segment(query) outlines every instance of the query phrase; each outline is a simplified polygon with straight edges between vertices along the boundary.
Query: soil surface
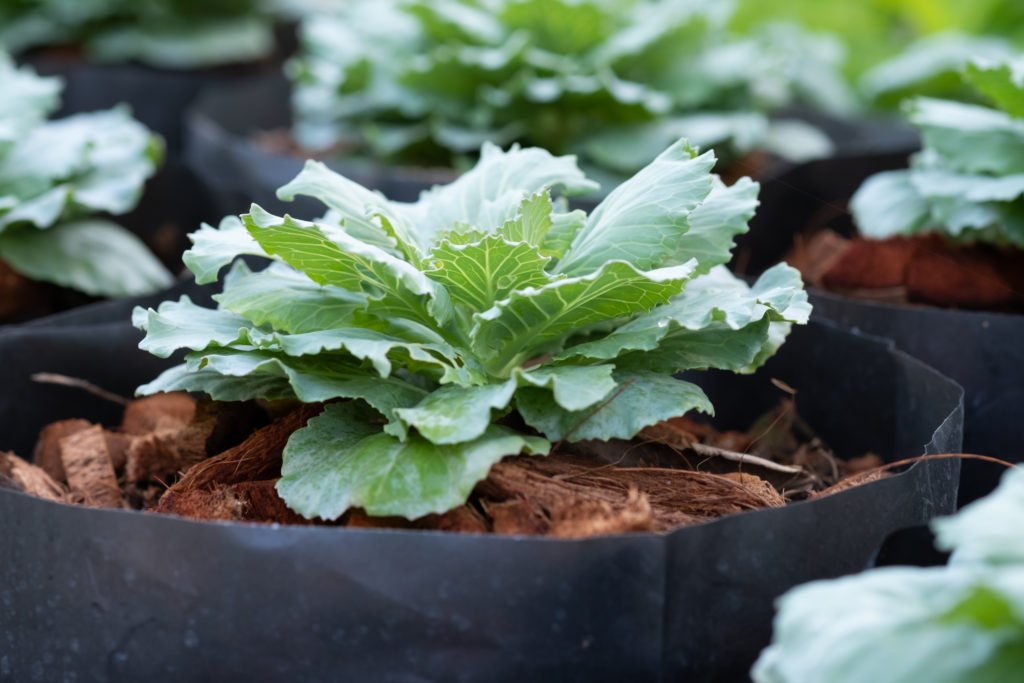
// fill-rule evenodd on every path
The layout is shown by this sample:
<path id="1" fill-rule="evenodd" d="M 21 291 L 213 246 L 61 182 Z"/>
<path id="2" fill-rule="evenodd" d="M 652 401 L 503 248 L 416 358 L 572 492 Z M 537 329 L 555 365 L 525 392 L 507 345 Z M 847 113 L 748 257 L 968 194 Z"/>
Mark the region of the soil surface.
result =
<path id="1" fill-rule="evenodd" d="M 743 511 L 784 506 L 788 502 L 841 490 L 847 477 L 869 471 L 883 463 L 874 454 L 850 461 L 840 461 L 798 416 L 793 399 L 787 399 L 744 431 L 720 431 L 687 415 L 646 428 L 634 441 L 590 442 L 557 446 L 549 457 L 513 457 L 496 464 L 464 505 L 449 512 L 413 520 L 373 517 L 352 509 L 337 521 L 307 520 L 290 510 L 276 493 L 283 450 L 289 436 L 322 410 L 322 404 L 214 403 L 179 393 L 163 394 L 127 402 L 121 425 L 110 429 L 78 419 L 59 420 L 42 428 L 31 463 L 12 453 L 0 453 L 0 486 L 52 500 L 95 507 L 136 509 L 197 519 L 289 524 L 327 524 L 352 527 L 424 529 L 466 532 L 581 537 L 637 531 L 663 531 Z"/>
<path id="2" fill-rule="evenodd" d="M 821 230 L 808 237 L 799 236 L 786 260 L 801 271 L 807 281 L 814 285 L 860 298 L 899 302 L 924 303 L 942 307 L 1015 312 L 1024 312 L 1024 250 L 996 248 L 992 246 L 955 244 L 935 235 L 926 235 L 875 240 L 858 237 L 849 240 L 830 230 Z"/>

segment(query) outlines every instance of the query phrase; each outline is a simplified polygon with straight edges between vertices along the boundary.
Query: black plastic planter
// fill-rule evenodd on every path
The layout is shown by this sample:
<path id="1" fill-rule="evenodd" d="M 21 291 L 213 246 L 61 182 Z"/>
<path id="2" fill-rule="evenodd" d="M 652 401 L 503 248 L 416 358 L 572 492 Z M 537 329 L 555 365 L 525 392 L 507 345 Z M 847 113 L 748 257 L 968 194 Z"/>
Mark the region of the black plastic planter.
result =
<path id="1" fill-rule="evenodd" d="M 285 203 L 276 198 L 276 190 L 296 176 L 304 163 L 299 157 L 271 149 L 259 143 L 254 136 L 259 133 L 289 131 L 292 124 L 290 83 L 281 73 L 234 83 L 229 87 L 206 93 L 188 113 L 185 136 L 186 162 L 207 188 L 217 209 L 225 215 L 246 212 L 253 201 L 276 214 L 290 213 L 307 219 L 324 211 L 317 201 L 304 198 Z M 832 138 L 838 152 L 845 154 L 860 150 L 906 149 L 917 144 L 916 132 L 901 123 L 883 119 L 841 120 L 804 109 L 795 109 L 786 115 L 809 121 L 818 126 Z M 388 198 L 399 201 L 415 201 L 423 190 L 437 184 L 450 182 L 455 176 L 452 170 L 403 167 L 383 167 L 372 162 L 328 157 L 325 162 L 332 168 L 363 185 L 380 191 Z M 773 156 L 766 167 L 758 170 L 759 179 L 771 178 L 792 166 Z M 601 200 L 599 193 L 574 199 L 573 205 L 590 210 Z"/>
<path id="2" fill-rule="evenodd" d="M 965 390 L 964 450 L 1017 462 L 1024 460 L 1024 315 L 970 311 L 860 300 L 824 291 L 811 290 L 816 317 L 832 320 L 847 328 L 892 339 L 900 349 L 925 362 L 959 382 Z M 817 161 L 796 168 L 762 188 L 762 203 L 749 234 L 740 242 L 739 252 L 749 254 L 748 273 L 755 274 L 781 259 L 792 245 L 795 234 L 826 225 L 843 231 L 853 229 L 846 207 L 849 198 L 866 177 L 878 171 L 906 167 L 906 155 L 892 154 Z M 963 501 L 971 500 L 992 490 L 1002 473 L 1000 467 L 972 461 L 964 464 Z"/>
<path id="3" fill-rule="evenodd" d="M 259 680 L 263 681 L 426 680 L 739 681 L 770 637 L 774 598 L 797 583 L 854 572 L 866 566 L 888 534 L 953 510 L 959 462 L 941 459 L 921 462 L 898 475 L 811 502 L 735 516 L 663 535 L 641 534 L 571 541 L 424 532 L 206 523 L 142 513 L 71 507 L 0 489 L 0 681 L 54 680 L 105 681 Z M 742 426 L 780 398 L 771 377 L 797 387 L 800 413 L 844 456 L 873 451 L 889 458 L 960 449 L 963 393 L 956 384 L 884 342 L 816 323 L 796 331 L 777 357 L 753 377 L 707 372 L 699 378 L 719 410 L 718 423 Z M 78 325 L 24 327 L 0 332 L 0 448 L 29 454 L 40 426 L 72 415 L 116 424 L 120 408 L 65 387 L 32 383 L 30 374 L 43 371 L 79 377 L 124 394 L 157 371 L 162 362 L 134 349 L 140 335 L 123 323 L 82 324 L 87 310 L 78 312 Z"/>
<path id="4" fill-rule="evenodd" d="M 293 202 L 283 202 L 276 197 L 277 189 L 293 179 L 302 168 L 304 160 L 259 144 L 253 137 L 255 133 L 290 130 L 292 121 L 290 84 L 281 73 L 253 79 L 204 95 L 187 115 L 185 153 L 186 162 L 208 190 L 216 208 L 224 215 L 246 212 L 253 201 L 274 213 L 287 213 L 308 218 L 324 213 L 321 203 L 301 197 Z M 414 202 L 422 191 L 434 185 L 450 182 L 455 178 L 454 171 L 443 169 L 385 168 L 366 162 L 333 159 L 326 162 L 334 169 L 363 185 L 380 191 L 391 200 Z"/>

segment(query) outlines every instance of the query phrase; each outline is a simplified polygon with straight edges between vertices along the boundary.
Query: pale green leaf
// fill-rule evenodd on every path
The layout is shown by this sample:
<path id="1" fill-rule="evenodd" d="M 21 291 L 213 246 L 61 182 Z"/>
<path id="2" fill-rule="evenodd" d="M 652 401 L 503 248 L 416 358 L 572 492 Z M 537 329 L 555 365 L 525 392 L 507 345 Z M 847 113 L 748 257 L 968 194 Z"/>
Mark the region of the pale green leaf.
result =
<path id="1" fill-rule="evenodd" d="M 476 312 L 482 312 L 492 307 L 496 302 L 509 296 L 511 292 L 531 287 L 540 287 L 552 281 L 545 269 L 550 259 L 542 256 L 536 248 L 525 242 L 513 242 L 496 234 L 491 234 L 478 241 L 467 244 L 456 244 L 446 241 L 435 247 L 428 262 L 430 269 L 425 271 L 431 279 L 443 284 L 454 302 L 465 305 Z"/>
<path id="2" fill-rule="evenodd" d="M 163 301 L 156 310 L 137 307 L 133 310 L 132 321 L 134 326 L 146 332 L 146 337 L 139 343 L 139 348 L 162 358 L 167 358 L 180 349 L 199 351 L 214 345 L 226 346 L 246 338 L 243 331 L 251 328 L 251 323 L 246 319 L 227 311 L 206 308 L 195 305 L 188 296 L 182 296 L 179 301 Z"/>
<path id="3" fill-rule="evenodd" d="M 576 236 L 586 223 L 587 219 L 586 213 L 580 209 L 565 213 L 551 213 L 551 226 L 541 244 L 540 251 L 542 255 L 559 259 L 566 252 Z"/>
<path id="4" fill-rule="evenodd" d="M 205 371 L 238 378 L 250 376 L 261 382 L 265 376 L 285 378 L 297 398 L 303 402 L 314 403 L 339 398 L 362 399 L 391 420 L 385 431 L 401 438 L 405 436 L 404 424 L 395 419 L 395 409 L 417 405 L 428 393 L 421 388 L 396 377 L 384 378 L 368 373 L 343 357 L 336 358 L 334 362 L 318 362 L 314 359 L 284 357 L 269 351 L 221 349 L 215 351 L 188 355 L 186 366 L 193 372 Z"/>
<path id="5" fill-rule="evenodd" d="M 213 371 L 189 369 L 183 364 L 166 370 L 152 381 L 137 388 L 136 395 L 144 396 L 167 392 L 201 392 L 218 401 L 243 401 L 259 399 L 267 399 L 272 400 L 294 398 L 295 394 L 286 376 L 269 372 L 235 376 L 222 374 Z"/>
<path id="6" fill-rule="evenodd" d="M 682 294 L 671 301 L 621 326 L 605 337 L 571 346 L 555 358 L 557 362 L 579 357 L 597 360 L 616 360 L 618 367 L 672 373 L 692 369 L 720 368 L 741 372 L 752 371 L 775 351 L 770 332 L 773 326 L 786 322 L 802 324 L 807 322 L 811 309 L 798 271 L 782 263 L 766 271 L 751 288 L 721 267 L 691 281 Z"/>
<path id="7" fill-rule="evenodd" d="M 423 193 L 417 203 L 408 206 L 408 220 L 415 225 L 420 244 L 426 247 L 436 243 L 439 236 L 459 224 L 471 226 L 488 233 L 499 230 L 506 222 L 516 217 L 524 200 L 545 190 L 557 187 L 570 194 L 592 191 L 597 188 L 596 184 L 588 180 L 577 166 L 575 156 L 556 157 L 544 150 L 536 148 L 523 149 L 516 146 L 505 152 L 493 145 L 484 144 L 477 164 L 453 183 L 436 187 Z"/>
<path id="8" fill-rule="evenodd" d="M 329 329 L 351 319 L 353 313 L 366 307 L 368 298 L 362 294 L 327 285 L 318 285 L 303 274 L 284 264 L 274 263 L 265 270 L 253 273 L 242 261 L 237 261 L 225 278 L 223 292 L 214 296 L 220 307 L 244 317 L 256 325 L 267 325 L 282 332 L 297 334 Z"/>
<path id="9" fill-rule="evenodd" d="M 568 365 L 556 366 L 546 365 L 523 371 L 518 371 L 515 376 L 521 386 L 541 387 L 550 390 L 556 403 L 562 408 L 569 411 L 579 411 L 598 403 L 616 387 L 616 382 L 613 377 L 614 365 Z"/>
<path id="10" fill-rule="evenodd" d="M 727 263 L 730 259 L 735 237 L 748 231 L 748 223 L 753 217 L 758 205 L 759 184 L 743 177 L 731 186 L 726 186 L 718 177 L 714 177 L 712 190 L 699 206 L 694 208 L 687 219 L 688 229 L 678 239 L 673 260 L 680 263 L 692 258 L 696 259 L 698 264 L 697 274 L 707 273 L 713 267 Z"/>
<path id="11" fill-rule="evenodd" d="M 516 406 L 526 423 L 553 441 L 577 441 L 588 440 L 631 439 L 644 428 L 673 417 L 678 417 L 692 410 L 710 413 L 714 412 L 710 402 L 701 389 L 695 385 L 667 375 L 650 372 L 618 372 L 613 376 L 618 385 L 595 406 L 579 411 L 568 411 L 560 407 L 550 392 L 544 389 L 524 388 L 517 393 Z"/>
<path id="12" fill-rule="evenodd" d="M 591 274 L 612 259 L 626 261 L 642 271 L 685 262 L 676 259 L 678 240 L 688 231 L 688 216 L 712 191 L 712 177 L 709 173 L 715 162 L 714 154 L 699 155 L 681 140 L 666 150 L 653 162 L 610 193 L 589 216 L 587 222 L 557 266 L 557 271 L 569 275 Z"/>
<path id="13" fill-rule="evenodd" d="M 967 505 L 955 516 L 936 519 L 931 525 L 936 533 L 936 545 L 942 549 L 953 552 L 951 562 L 956 565 L 1017 566 L 1024 568 L 1024 537 L 1021 533 L 1020 520 L 1024 518 L 1024 470 L 1016 468 L 1006 471 L 999 486 L 993 494 Z"/>
<path id="14" fill-rule="evenodd" d="M 248 231 L 267 253 L 278 257 L 319 284 L 330 285 L 354 292 L 366 292 L 374 301 L 375 311 L 384 314 L 388 311 L 398 312 L 428 326 L 444 322 L 451 314 L 450 302 L 444 289 L 433 282 L 411 264 L 377 247 L 360 241 L 341 230 L 326 231 L 330 227 L 287 217 L 279 218 L 271 215 L 254 205 L 250 213 L 242 217 Z"/>
<path id="15" fill-rule="evenodd" d="M 496 234 L 511 242 L 523 242 L 539 248 L 544 242 L 547 235 L 553 224 L 552 212 L 553 208 L 549 190 L 544 190 L 526 198 L 521 202 L 516 216 L 505 222 Z"/>
<path id="16" fill-rule="evenodd" d="M 1013 63 L 1003 63 L 991 61 L 976 60 L 966 66 L 965 79 L 995 103 L 997 107 L 1015 118 L 1024 118 L 1024 61 L 1020 60 Z"/>
<path id="17" fill-rule="evenodd" d="M 337 218 L 345 231 L 355 239 L 387 251 L 396 246 L 397 242 L 389 236 L 387 230 L 374 220 L 375 215 L 387 220 L 394 235 L 407 247 L 420 248 L 403 215 L 394 209 L 392 203 L 379 193 L 370 190 L 329 169 L 321 162 L 309 160 L 297 177 L 278 190 L 277 195 L 281 200 L 290 201 L 297 196 L 307 196 L 320 200 L 336 214 L 331 218 Z"/>
<path id="18" fill-rule="evenodd" d="M 457 444 L 473 440 L 483 434 L 492 421 L 492 411 L 506 409 L 516 391 L 516 381 L 510 380 L 504 383 L 479 386 L 447 385 L 431 393 L 414 407 L 396 410 L 396 415 L 408 425 L 415 428 L 427 440 L 436 444 Z"/>
<path id="19" fill-rule="evenodd" d="M 153 293 L 170 286 L 174 280 L 172 275 L 134 234 L 109 221 L 95 219 L 64 223 L 46 230 L 23 227 L 8 230 L 0 234 L 0 258 L 16 271 L 34 280 L 53 283 L 95 296 L 110 297 L 138 296 Z"/>
<path id="20" fill-rule="evenodd" d="M 323 352 L 343 351 L 357 359 L 369 361 L 381 377 L 388 377 L 392 371 L 392 353 L 400 350 L 404 355 L 402 365 L 407 366 L 413 361 L 423 364 L 435 365 L 445 370 L 455 364 L 455 349 L 435 344 L 416 343 L 371 329 L 352 327 L 324 329 L 296 334 L 280 334 L 275 336 L 276 343 L 286 354 L 294 356 L 314 356 Z"/>
<path id="21" fill-rule="evenodd" d="M 414 434 L 404 442 L 366 428 L 369 414 L 356 403 L 329 404 L 321 415 L 310 420 L 306 427 L 292 435 L 285 450 L 278 492 L 290 507 L 307 518 L 338 519 L 347 509 L 360 508 L 374 516 L 401 516 L 411 519 L 445 512 L 462 504 L 478 481 L 485 478 L 491 467 L 503 457 L 527 453 L 546 454 L 550 445 L 542 439 L 525 436 L 499 426 L 491 426 L 479 437 L 469 442 L 440 447 Z"/>
<path id="22" fill-rule="evenodd" d="M 578 333 L 598 323 L 612 321 L 649 310 L 677 295 L 695 268 L 695 262 L 650 272 L 641 272 L 627 262 L 611 261 L 592 274 L 557 281 L 539 288 L 530 288 L 514 292 L 506 299 L 487 311 L 476 316 L 476 325 L 472 333 L 474 346 L 490 366 L 499 372 L 530 358 L 574 333 Z"/>
<path id="23" fill-rule="evenodd" d="M 910 172 L 901 170 L 880 173 L 872 176 L 865 181 L 851 199 L 850 208 L 861 234 L 868 238 L 881 239 L 901 234 L 912 234 L 928 226 L 929 206 L 913 184 Z"/>
<path id="24" fill-rule="evenodd" d="M 940 156 L 951 170 L 969 173 L 1007 174 L 1024 173 L 1024 119 L 1016 119 L 1003 112 L 971 104 L 925 98 L 919 98 L 907 104 L 907 116 L 910 122 L 921 131 L 924 148 L 934 155 Z"/>
<path id="25" fill-rule="evenodd" d="M 240 219 L 235 216 L 229 216 L 222 219 L 217 228 L 204 223 L 199 230 L 189 235 L 193 246 L 182 255 L 184 263 L 194 275 L 198 284 L 208 284 L 216 281 L 221 269 L 232 262 L 236 257 L 246 255 L 268 257 L 268 255 L 248 232 Z"/>

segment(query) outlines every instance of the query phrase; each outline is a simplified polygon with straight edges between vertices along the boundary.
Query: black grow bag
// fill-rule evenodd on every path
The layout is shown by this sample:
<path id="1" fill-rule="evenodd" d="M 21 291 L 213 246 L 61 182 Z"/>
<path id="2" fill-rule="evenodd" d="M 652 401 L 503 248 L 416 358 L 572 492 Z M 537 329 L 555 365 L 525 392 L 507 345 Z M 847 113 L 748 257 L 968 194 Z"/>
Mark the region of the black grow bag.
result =
<path id="1" fill-rule="evenodd" d="M 866 566 L 884 537 L 954 509 L 958 461 L 923 461 L 901 474 L 816 501 L 735 516 L 665 534 L 638 534 L 569 541 L 539 538 L 197 522 L 151 514 L 70 507 L 0 489 L 0 680 L 148 681 L 426 681 L 430 680 L 741 681 L 761 648 L 769 642 L 774 598 L 797 583 L 854 572 Z M 959 449 L 963 396 L 959 386 L 884 342 L 817 323 L 798 330 L 763 371 L 748 377 L 709 372 L 700 376 L 725 425 L 742 425 L 779 399 L 770 377 L 797 386 L 801 414 L 844 456 L 872 450 L 888 458 Z M 64 387 L 31 383 L 28 375 L 41 370 L 81 377 L 124 394 L 155 373 L 163 363 L 134 349 L 139 335 L 122 323 L 14 329 L 0 333 L 0 448 L 30 453 L 38 429 L 48 421 L 74 416 L 116 423 L 118 408 Z"/>
<path id="2" fill-rule="evenodd" d="M 845 327 L 894 340 L 898 348 L 932 366 L 961 384 L 965 392 L 964 451 L 997 457 L 1014 462 L 1024 462 L 1024 315 L 971 311 L 861 300 L 812 288 L 811 295 L 816 317 L 832 320 Z M 755 274 L 777 262 L 792 245 L 794 236 L 806 230 L 828 226 L 845 233 L 854 230 L 846 208 L 849 198 L 869 175 L 880 171 L 906 167 L 906 155 L 892 154 L 813 162 L 796 168 L 763 188 L 761 206 L 748 234 L 741 240 L 738 251 L 749 256 L 748 272 Z M 1003 473 L 1001 467 L 967 461 L 964 466 L 963 501 L 973 499 L 990 491 Z"/>
<path id="3" fill-rule="evenodd" d="M 205 94 L 188 113 L 185 136 L 185 158 L 188 165 L 203 183 L 218 211 L 224 215 L 247 212 L 251 203 L 256 203 L 273 213 L 294 215 L 307 218 L 321 215 L 324 210 L 320 202 L 302 196 L 291 202 L 283 202 L 276 197 L 277 189 L 293 179 L 302 169 L 304 160 L 259 144 L 253 137 L 257 133 L 291 130 L 291 84 L 281 73 L 253 79 Z M 325 161 L 330 167 L 364 186 L 381 191 L 388 198 L 397 201 L 415 201 L 422 191 L 435 185 L 451 182 L 455 177 L 454 172 L 446 169 L 386 168 L 369 162 L 335 158 Z"/>
<path id="4" fill-rule="evenodd" d="M 264 76 L 205 93 L 188 113 L 185 132 L 186 162 L 208 190 L 215 207 L 225 215 L 246 212 L 253 201 L 275 214 L 289 213 L 308 219 L 324 212 L 320 203 L 308 198 L 299 198 L 293 202 L 281 202 L 275 192 L 299 173 L 304 163 L 299 157 L 262 146 L 254 137 L 259 133 L 290 130 L 293 122 L 291 107 L 291 83 L 281 74 Z M 808 121 L 820 128 L 835 142 L 837 153 L 849 154 L 859 150 L 904 150 L 917 144 L 916 132 L 900 123 L 884 119 L 842 120 L 804 108 L 794 108 L 785 115 Z M 330 167 L 366 187 L 381 191 L 387 198 L 398 201 L 415 201 L 421 192 L 435 185 L 451 182 L 455 176 L 452 170 L 405 167 L 385 167 L 370 161 L 335 157 L 324 159 Z M 793 165 L 772 156 L 766 168 L 757 173 L 759 179 L 769 179 Z M 573 205 L 591 211 L 600 200 L 600 192 L 574 199 Z"/>

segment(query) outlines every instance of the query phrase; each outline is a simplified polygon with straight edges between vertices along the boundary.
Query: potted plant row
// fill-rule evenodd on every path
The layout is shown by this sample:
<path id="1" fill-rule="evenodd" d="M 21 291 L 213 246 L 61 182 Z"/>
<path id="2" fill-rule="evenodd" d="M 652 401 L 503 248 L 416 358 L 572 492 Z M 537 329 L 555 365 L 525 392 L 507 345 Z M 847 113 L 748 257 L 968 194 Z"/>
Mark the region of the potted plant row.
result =
<path id="1" fill-rule="evenodd" d="M 287 30 L 275 31 L 275 24 L 286 17 L 263 0 L 213 0 L 201 3 L 184 0 L 158 0 L 141 3 L 122 0 L 98 0 L 84 4 L 47 0 L 30 3 L 8 3 L 0 11 L 0 45 L 46 75 L 61 75 L 69 84 L 62 110 L 63 115 L 106 108 L 122 103 L 129 104 L 141 121 L 164 137 L 175 162 L 180 151 L 184 111 L 204 88 L 233 79 L 255 75 L 279 63 L 288 47 Z"/>
<path id="2" fill-rule="evenodd" d="M 1019 463 L 1024 453 L 1018 421 L 1024 388 L 1024 315 L 1024 223 L 1020 217 L 1024 193 L 1024 107 L 1024 78 L 1014 62 L 978 61 L 965 70 L 963 78 L 991 103 L 986 106 L 924 97 L 906 103 L 907 119 L 921 131 L 924 149 L 907 163 L 897 156 L 811 162 L 766 185 L 762 210 L 742 250 L 749 258 L 746 269 L 754 274 L 786 253 L 816 287 L 810 291 L 819 316 L 894 340 L 898 347 L 943 371 L 963 385 L 967 395 L 965 449 Z M 973 498 L 992 488 L 998 469 L 970 464 L 965 492 Z"/>
<path id="3" fill-rule="evenodd" d="M 845 143 L 860 137 L 858 127 L 837 120 L 854 112 L 854 99 L 839 71 L 843 51 L 830 37 L 806 33 L 794 25 L 771 25 L 744 37 L 729 32 L 730 5 L 689 3 L 588 3 L 509 0 L 461 3 L 457 12 L 435 2 L 359 1 L 305 19 L 299 27 L 299 52 L 280 76 L 210 93 L 195 105 L 188 124 L 188 157 L 197 174 L 212 188 L 217 205 L 225 214 L 241 211 L 254 199 L 270 210 L 285 211 L 273 193 L 299 171 L 306 157 L 314 157 L 399 201 L 411 201 L 432 184 L 450 180 L 473 163 L 481 143 L 537 145 L 558 153 L 576 153 L 584 169 L 610 190 L 682 135 L 704 148 L 714 147 L 730 166 L 725 173 L 733 178 L 764 171 L 784 160 L 802 160 L 830 154 L 834 145 L 827 134 L 790 111 L 799 105 L 815 111 Z"/>
<path id="4" fill-rule="evenodd" d="M 146 334 L 84 311 L 64 326 L 19 327 L 0 334 L 0 450 L 0 556 L 0 623 L 10 624 L 0 670 L 17 678 L 66 674 L 117 680 L 253 677 L 280 680 L 570 677 L 591 680 L 731 679 L 744 674 L 769 637 L 772 599 L 797 583 L 861 570 L 887 534 L 953 510 L 959 462 L 941 457 L 898 468 L 877 465 L 924 453 L 956 452 L 961 444 L 962 392 L 955 384 L 882 341 L 813 322 L 798 272 L 779 264 L 748 285 L 723 267 L 757 207 L 758 184 L 744 178 L 729 186 L 711 172 L 716 158 L 679 141 L 606 196 L 589 215 L 554 198 L 594 189 L 573 158 L 534 148 L 484 146 L 473 170 L 409 203 L 391 201 L 312 161 L 280 191 L 280 197 L 312 196 L 329 210 L 315 221 L 275 215 L 258 206 L 195 233 L 184 259 L 199 283 L 221 282 L 215 306 L 199 306 L 186 297 L 135 311 L 132 322 Z M 122 400 L 141 384 L 139 401 Z"/>

